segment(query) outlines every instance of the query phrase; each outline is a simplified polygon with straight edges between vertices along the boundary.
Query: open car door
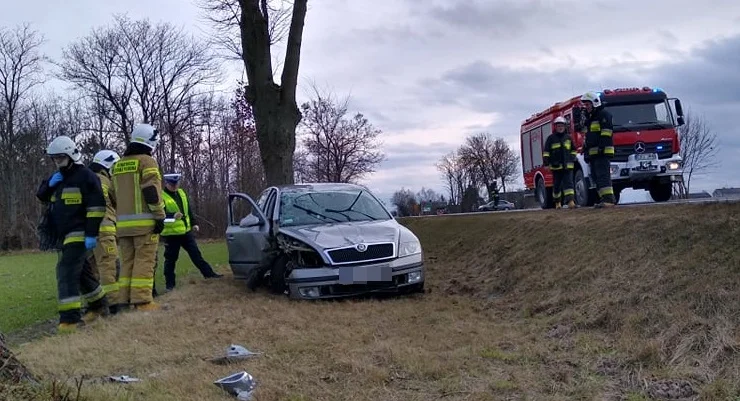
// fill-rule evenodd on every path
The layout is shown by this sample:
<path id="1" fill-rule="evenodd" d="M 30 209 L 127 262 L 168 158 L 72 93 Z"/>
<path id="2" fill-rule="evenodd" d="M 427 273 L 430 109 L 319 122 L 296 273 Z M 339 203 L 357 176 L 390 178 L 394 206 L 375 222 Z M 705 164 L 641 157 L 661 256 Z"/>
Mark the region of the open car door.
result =
<path id="1" fill-rule="evenodd" d="M 270 225 L 267 219 L 258 206 L 248 195 L 241 193 L 229 193 L 228 198 L 228 225 L 226 234 L 229 263 L 235 279 L 248 279 L 252 270 L 257 269 L 267 256 L 268 240 L 270 229 Z"/>

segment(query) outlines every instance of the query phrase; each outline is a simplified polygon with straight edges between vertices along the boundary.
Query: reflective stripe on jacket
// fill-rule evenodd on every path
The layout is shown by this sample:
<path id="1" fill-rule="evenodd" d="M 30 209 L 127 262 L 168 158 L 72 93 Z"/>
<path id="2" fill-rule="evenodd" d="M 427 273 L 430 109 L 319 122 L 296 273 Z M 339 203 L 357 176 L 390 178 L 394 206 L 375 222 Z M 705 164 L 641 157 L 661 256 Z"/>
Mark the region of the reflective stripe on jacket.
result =
<path id="1" fill-rule="evenodd" d="M 191 230 L 190 214 L 190 210 L 187 195 L 183 189 L 179 188 L 177 192 L 182 203 L 183 210 L 181 210 L 177 202 L 167 191 L 163 191 L 163 197 L 165 205 L 165 212 L 168 218 L 174 218 L 174 214 L 180 212 L 183 216 L 179 219 L 177 219 L 173 222 L 165 222 L 165 227 L 161 234 L 162 236 L 181 235 L 185 234 Z"/>
<path id="2" fill-rule="evenodd" d="M 104 170 L 102 170 L 97 173 L 98 178 L 100 179 L 102 190 L 106 204 L 106 213 L 100 227 L 100 236 L 107 236 L 116 235 L 116 203 L 115 190 L 112 186 L 109 174 Z"/>
<path id="3" fill-rule="evenodd" d="M 614 156 L 613 131 L 612 117 L 610 113 L 602 108 L 592 110 L 593 111 L 587 120 L 587 130 L 584 148 L 584 153 L 587 152 L 590 157 L 599 156 L 604 156 L 610 158 Z"/>
<path id="4" fill-rule="evenodd" d="M 559 134 L 555 132 L 548 136 L 545 143 L 543 153 L 543 160 L 545 165 L 548 165 L 551 170 L 573 169 L 576 157 L 576 151 L 573 147 L 571 135 L 566 132 Z"/>
<path id="5" fill-rule="evenodd" d="M 162 192 L 161 176 L 157 162 L 153 157 L 145 154 L 137 154 L 123 156 L 113 167 L 112 180 L 117 202 L 116 215 L 117 237 L 140 236 L 152 233 L 155 225 L 155 219 L 164 220 L 165 216 Z M 148 200 L 146 194 L 150 194 Z"/>

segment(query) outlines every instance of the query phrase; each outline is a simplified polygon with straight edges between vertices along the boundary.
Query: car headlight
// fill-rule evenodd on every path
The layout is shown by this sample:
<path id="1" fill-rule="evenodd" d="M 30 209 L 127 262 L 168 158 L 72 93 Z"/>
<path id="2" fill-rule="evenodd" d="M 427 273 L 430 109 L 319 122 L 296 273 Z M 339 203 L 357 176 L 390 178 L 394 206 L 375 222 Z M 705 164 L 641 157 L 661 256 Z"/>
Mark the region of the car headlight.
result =
<path id="1" fill-rule="evenodd" d="M 411 241 L 401 242 L 398 256 L 403 257 L 421 253 L 421 246 L 419 240 L 413 240 Z"/>
<path id="2" fill-rule="evenodd" d="M 677 170 L 681 168 L 681 163 L 679 162 L 673 161 L 668 163 L 667 164 L 666 166 L 667 170 Z"/>
<path id="3" fill-rule="evenodd" d="M 620 170 L 619 166 L 614 164 L 610 165 L 610 175 L 614 175 L 618 173 Z"/>

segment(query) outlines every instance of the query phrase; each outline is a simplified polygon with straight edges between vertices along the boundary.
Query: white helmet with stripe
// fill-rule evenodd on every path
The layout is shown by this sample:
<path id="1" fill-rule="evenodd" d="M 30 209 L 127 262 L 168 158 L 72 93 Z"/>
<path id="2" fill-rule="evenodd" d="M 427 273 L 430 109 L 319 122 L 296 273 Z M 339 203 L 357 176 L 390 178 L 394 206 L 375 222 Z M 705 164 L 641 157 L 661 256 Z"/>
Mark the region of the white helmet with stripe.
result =
<path id="1" fill-rule="evenodd" d="M 153 150 L 155 149 L 159 141 L 158 129 L 149 124 L 141 123 L 134 126 L 131 136 L 131 142 L 140 143 L 145 145 L 149 147 Z"/>
<path id="2" fill-rule="evenodd" d="M 110 170 L 114 163 L 120 159 L 120 157 L 115 151 L 109 150 L 101 150 L 94 155 L 93 159 L 93 163 L 99 164 L 108 170 Z"/>
<path id="3" fill-rule="evenodd" d="M 564 117 L 560 116 L 555 119 L 553 124 L 559 124 L 557 123 L 567 124 L 567 122 Z"/>
<path id="4" fill-rule="evenodd" d="M 602 103 L 599 94 L 598 94 L 594 92 L 587 92 L 581 96 L 581 102 L 585 102 L 587 101 L 592 103 L 594 108 L 599 107 L 600 107 Z"/>
<path id="5" fill-rule="evenodd" d="M 65 135 L 60 135 L 51 142 L 47 148 L 47 155 L 54 158 L 64 155 L 68 156 L 75 164 L 81 164 L 82 154 L 75 142 L 69 137 Z M 66 162 L 62 163 L 57 163 L 58 168 L 66 166 Z"/>

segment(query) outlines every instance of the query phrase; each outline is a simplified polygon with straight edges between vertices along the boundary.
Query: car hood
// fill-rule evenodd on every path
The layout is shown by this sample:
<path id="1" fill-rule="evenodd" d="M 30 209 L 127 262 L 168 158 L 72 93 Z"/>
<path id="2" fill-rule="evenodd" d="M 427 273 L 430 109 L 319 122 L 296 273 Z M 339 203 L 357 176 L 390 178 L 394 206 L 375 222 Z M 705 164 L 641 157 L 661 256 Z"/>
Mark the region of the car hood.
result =
<path id="1" fill-rule="evenodd" d="M 390 242 L 397 243 L 400 232 L 400 225 L 394 220 L 388 220 L 384 221 L 370 221 L 335 223 L 331 224 L 289 227 L 279 227 L 280 232 L 305 242 L 310 245 L 323 249 L 350 246 L 360 243 L 385 242 Z"/>

